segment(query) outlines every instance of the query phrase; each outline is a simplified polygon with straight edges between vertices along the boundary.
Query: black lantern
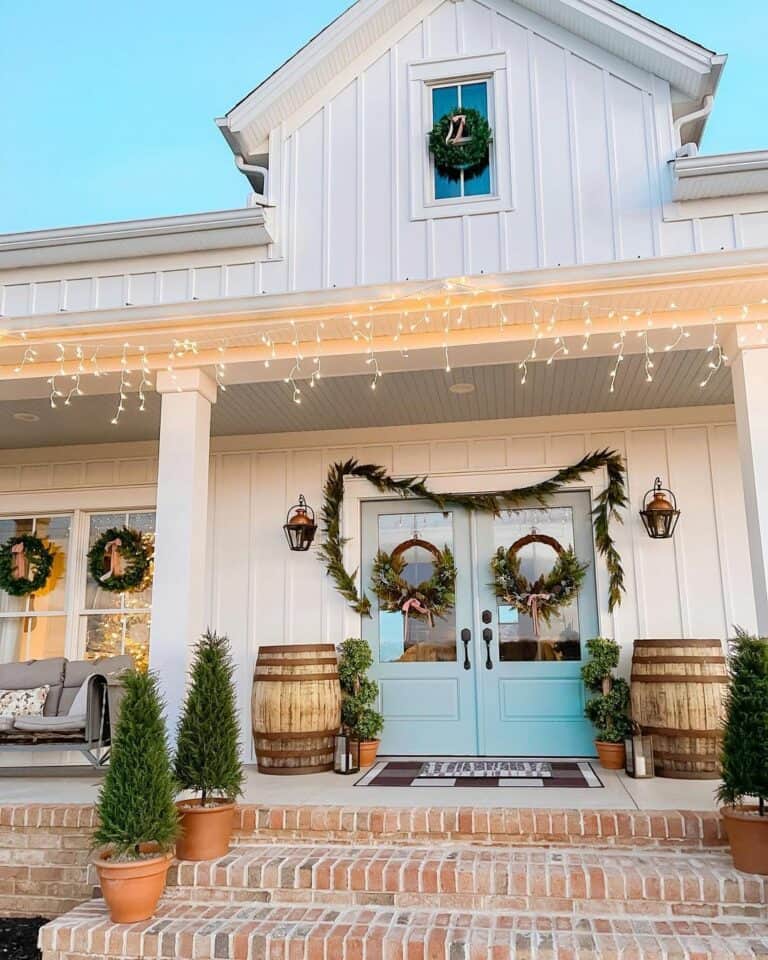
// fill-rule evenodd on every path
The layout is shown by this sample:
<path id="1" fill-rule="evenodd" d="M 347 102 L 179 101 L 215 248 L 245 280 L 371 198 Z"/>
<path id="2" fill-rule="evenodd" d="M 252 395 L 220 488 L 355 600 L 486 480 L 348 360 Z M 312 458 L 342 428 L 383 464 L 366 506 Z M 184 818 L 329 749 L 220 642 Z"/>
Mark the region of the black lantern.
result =
<path id="1" fill-rule="evenodd" d="M 360 742 L 343 733 L 334 736 L 334 773 L 346 775 L 360 772 L 360 762 L 359 758 Z"/>
<path id="2" fill-rule="evenodd" d="M 654 762 L 653 741 L 651 736 L 643 735 L 639 726 L 634 725 L 633 735 L 625 740 L 626 754 L 626 772 L 632 777 L 637 779 L 646 778 L 653 778 L 655 775 Z"/>
<path id="3" fill-rule="evenodd" d="M 662 487 L 661 479 L 657 477 L 654 483 L 654 487 L 645 494 L 643 501 L 643 509 L 639 512 L 645 528 L 649 536 L 654 539 L 667 539 L 672 537 L 680 515 L 674 494 L 668 489 Z"/>
<path id="4" fill-rule="evenodd" d="M 317 528 L 314 511 L 307 504 L 303 494 L 299 496 L 299 502 L 291 507 L 287 515 L 286 522 L 283 527 L 290 549 L 299 552 L 308 551 L 313 541 Z"/>

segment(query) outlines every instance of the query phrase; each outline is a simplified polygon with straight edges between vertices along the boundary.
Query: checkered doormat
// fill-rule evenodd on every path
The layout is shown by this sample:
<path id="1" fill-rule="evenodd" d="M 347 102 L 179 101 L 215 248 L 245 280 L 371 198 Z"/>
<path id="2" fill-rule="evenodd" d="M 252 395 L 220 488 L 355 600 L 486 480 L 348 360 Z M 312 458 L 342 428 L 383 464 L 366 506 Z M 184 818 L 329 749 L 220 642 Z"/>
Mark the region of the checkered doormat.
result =
<path id="1" fill-rule="evenodd" d="M 483 760 L 460 758 L 421 759 L 390 758 L 377 761 L 357 782 L 356 786 L 397 787 L 415 786 L 424 787 L 532 787 L 555 788 L 603 788 L 602 783 L 589 762 L 577 760 L 539 760 L 500 758 Z"/>

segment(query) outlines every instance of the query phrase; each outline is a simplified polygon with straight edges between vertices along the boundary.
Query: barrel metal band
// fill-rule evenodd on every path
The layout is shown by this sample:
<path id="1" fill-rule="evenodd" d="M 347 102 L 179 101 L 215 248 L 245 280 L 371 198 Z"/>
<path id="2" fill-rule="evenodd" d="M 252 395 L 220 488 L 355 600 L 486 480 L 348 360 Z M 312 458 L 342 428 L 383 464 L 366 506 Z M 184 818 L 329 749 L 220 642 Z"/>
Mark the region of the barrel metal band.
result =
<path id="1" fill-rule="evenodd" d="M 256 673 L 253 679 L 257 682 L 281 682 L 288 681 L 292 682 L 301 681 L 330 680 L 339 680 L 338 672 L 334 673 L 289 674 L 262 674 Z"/>
<path id="2" fill-rule="evenodd" d="M 711 656 L 699 656 L 695 657 L 679 656 L 645 657 L 633 656 L 632 661 L 633 664 L 652 664 L 689 663 L 693 664 L 708 663 L 713 663 L 724 664 L 724 659 L 722 655 L 715 655 Z"/>
<path id="3" fill-rule="evenodd" d="M 277 740 L 300 740 L 315 739 L 335 737 L 338 733 L 338 728 L 330 730 L 322 731 L 290 732 L 266 732 L 254 731 L 254 739 Z"/>
<path id="4" fill-rule="evenodd" d="M 687 729 L 683 730 L 677 728 L 653 727 L 642 725 L 642 734 L 669 737 L 696 738 L 715 739 L 722 739 L 723 735 L 723 731 L 719 729 L 700 730 L 696 729 Z"/>
<path id="5" fill-rule="evenodd" d="M 703 675 L 663 674 L 659 675 L 645 674 L 637 674 L 633 672 L 631 675 L 631 681 L 637 683 L 669 683 L 724 684 L 729 681 L 728 675 Z"/>
<path id="6" fill-rule="evenodd" d="M 696 639 L 688 639 L 684 640 L 641 640 L 635 641 L 634 650 L 676 647 L 682 648 L 705 647 L 717 647 L 722 648 L 722 644 L 720 640 L 712 639 L 694 640 Z"/>
<path id="7" fill-rule="evenodd" d="M 278 666 L 285 667 L 289 664 L 291 667 L 308 666 L 314 666 L 324 664 L 333 665 L 338 666 L 338 660 L 336 657 L 322 658 L 317 657 L 305 660 L 287 660 L 284 658 L 260 658 L 257 661 L 257 667 L 264 666 Z"/>

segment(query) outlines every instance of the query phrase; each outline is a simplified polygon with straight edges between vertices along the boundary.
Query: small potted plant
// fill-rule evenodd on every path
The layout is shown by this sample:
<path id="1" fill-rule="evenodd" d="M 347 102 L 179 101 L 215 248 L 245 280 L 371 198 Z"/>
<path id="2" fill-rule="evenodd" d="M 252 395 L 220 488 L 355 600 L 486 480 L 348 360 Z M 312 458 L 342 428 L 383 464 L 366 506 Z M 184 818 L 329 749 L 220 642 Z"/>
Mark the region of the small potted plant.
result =
<path id="1" fill-rule="evenodd" d="M 228 639 L 208 630 L 196 645 L 189 686 L 178 727 L 175 774 L 179 789 L 194 792 L 196 796 L 178 802 L 181 819 L 181 832 L 176 849 L 178 860 L 205 860 L 223 856 L 228 850 L 233 830 L 235 799 L 242 793 L 243 771 L 240 759 L 239 732 L 233 674 L 234 670 Z"/>
<path id="2" fill-rule="evenodd" d="M 378 684 L 366 676 L 367 670 L 372 666 L 373 658 L 370 646 L 362 639 L 351 638 L 344 641 L 340 647 L 339 674 L 342 697 L 341 709 L 342 725 L 348 736 L 360 741 L 360 768 L 369 767 L 374 763 L 380 743 L 378 737 L 384 725 L 383 717 L 371 706 L 376 700 L 378 695 Z"/>
<path id="3" fill-rule="evenodd" d="M 614 640 L 598 637 L 586 642 L 590 658 L 582 668 L 581 673 L 586 686 L 592 694 L 585 705 L 585 714 L 596 728 L 595 744 L 601 765 L 606 769 L 623 769 L 626 763 L 625 738 L 630 735 L 632 728 L 628 713 L 629 709 L 629 686 L 625 680 L 614 676 L 613 672 L 619 665 L 620 647 Z"/>
<path id="4" fill-rule="evenodd" d="M 94 835 L 94 844 L 97 848 L 94 860 L 103 893 L 113 922 L 122 923 L 149 919 L 154 913 L 165 886 L 174 843 L 179 831 L 178 814 L 174 801 L 174 784 L 162 705 L 155 676 L 147 672 L 129 671 L 123 675 L 124 696 L 113 739 L 110 765 L 99 794 L 97 806 L 99 825 Z"/>
<path id="5" fill-rule="evenodd" d="M 766 807 L 768 796 L 768 640 L 754 637 L 739 629 L 729 661 L 730 682 L 726 700 L 726 716 L 721 758 L 722 782 L 717 792 L 735 867 L 743 872 L 768 875 L 768 817 Z M 744 803 L 749 798 L 758 803 Z"/>

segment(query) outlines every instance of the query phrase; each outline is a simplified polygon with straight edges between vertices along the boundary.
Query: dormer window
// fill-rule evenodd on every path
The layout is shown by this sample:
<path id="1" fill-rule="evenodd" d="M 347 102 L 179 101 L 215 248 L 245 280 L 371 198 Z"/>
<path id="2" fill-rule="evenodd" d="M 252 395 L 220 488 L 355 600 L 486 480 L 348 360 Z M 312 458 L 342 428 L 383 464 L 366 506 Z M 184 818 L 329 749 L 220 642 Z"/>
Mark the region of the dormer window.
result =
<path id="1" fill-rule="evenodd" d="M 514 209 L 514 187 L 512 175 L 511 107 L 508 101 L 507 79 L 508 61 L 506 53 L 500 51 L 486 54 L 424 60 L 409 64 L 409 139 L 411 218 L 417 220 L 467 216 Z M 471 166 L 457 158 L 455 151 L 442 149 L 441 144 L 453 147 L 472 131 L 473 125 L 482 134 L 472 139 L 473 147 L 461 150 L 461 158 L 471 157 Z M 435 164 L 435 149 L 441 157 L 441 163 Z"/>
<path id="2" fill-rule="evenodd" d="M 434 197 L 436 201 L 473 197 L 490 196 L 492 192 L 492 167 L 491 156 L 493 145 L 488 146 L 486 161 L 469 169 L 458 168 L 454 171 L 440 171 L 433 161 Z M 477 111 L 484 119 L 489 120 L 489 81 L 484 79 L 450 84 L 433 86 L 431 90 L 432 124 L 448 113 L 454 111 L 461 115 L 461 110 L 471 109 Z"/>

